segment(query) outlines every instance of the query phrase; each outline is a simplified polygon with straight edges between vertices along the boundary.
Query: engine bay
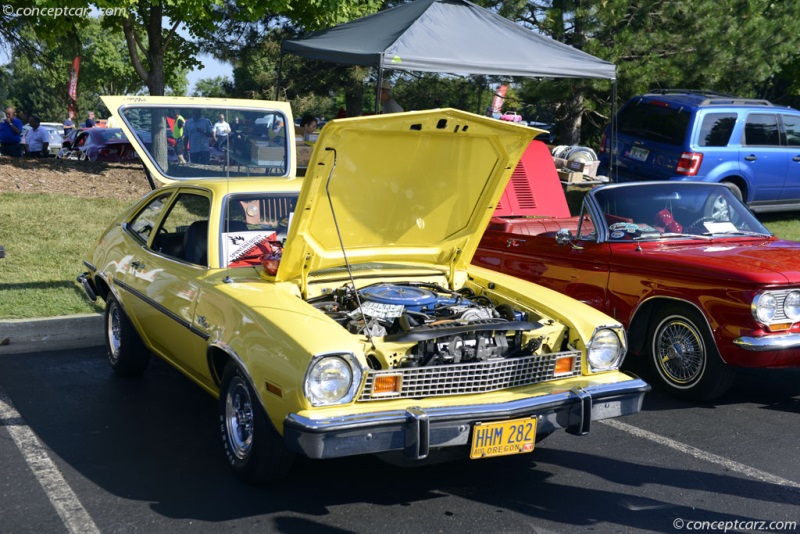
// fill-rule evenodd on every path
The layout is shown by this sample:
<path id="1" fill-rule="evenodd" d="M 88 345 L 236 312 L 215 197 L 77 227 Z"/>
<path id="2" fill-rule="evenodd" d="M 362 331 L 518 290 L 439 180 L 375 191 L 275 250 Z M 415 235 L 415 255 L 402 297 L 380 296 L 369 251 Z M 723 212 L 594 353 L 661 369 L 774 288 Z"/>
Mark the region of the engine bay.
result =
<path id="1" fill-rule="evenodd" d="M 532 338 L 530 332 L 543 326 L 537 322 L 530 322 L 527 313 L 505 304 L 496 305 L 484 295 L 477 295 L 469 288 L 453 291 L 432 283 L 378 283 L 363 288 L 357 292 L 348 284 L 308 301 L 353 334 L 382 339 L 386 342 L 414 344 L 396 363 L 396 367 L 415 367 L 478 362 L 530 355 L 541 347 L 543 337 Z M 379 362 L 370 360 L 370 365 L 377 369 L 382 367 Z"/>

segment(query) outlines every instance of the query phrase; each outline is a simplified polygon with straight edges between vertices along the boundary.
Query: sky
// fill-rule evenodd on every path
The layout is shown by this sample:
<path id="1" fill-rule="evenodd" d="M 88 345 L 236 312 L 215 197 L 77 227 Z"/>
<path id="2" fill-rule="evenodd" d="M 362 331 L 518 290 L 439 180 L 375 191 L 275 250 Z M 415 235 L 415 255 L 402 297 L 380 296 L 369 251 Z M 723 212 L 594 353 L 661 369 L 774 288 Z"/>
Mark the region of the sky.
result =
<path id="1" fill-rule="evenodd" d="M 188 78 L 189 83 L 188 96 L 193 94 L 195 84 L 199 79 L 212 78 L 219 76 L 227 77 L 232 79 L 232 64 L 221 62 L 209 55 L 201 55 L 197 58 L 204 64 L 204 68 L 189 73 Z"/>

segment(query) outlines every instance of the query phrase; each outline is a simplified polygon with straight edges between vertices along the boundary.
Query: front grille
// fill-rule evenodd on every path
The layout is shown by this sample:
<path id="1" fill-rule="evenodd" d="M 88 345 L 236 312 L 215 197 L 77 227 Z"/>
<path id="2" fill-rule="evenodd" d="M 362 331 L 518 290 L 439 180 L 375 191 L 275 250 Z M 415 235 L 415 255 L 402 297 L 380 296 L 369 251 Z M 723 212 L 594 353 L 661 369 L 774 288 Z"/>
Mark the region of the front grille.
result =
<path id="1" fill-rule="evenodd" d="M 371 370 L 367 372 L 365 386 L 358 400 L 362 402 L 400 398 L 416 398 L 484 393 L 545 382 L 551 380 L 581 375 L 581 360 L 579 351 L 564 352 L 496 360 L 486 362 L 432 366 L 417 368 L 403 368 L 391 370 Z M 372 394 L 376 378 L 383 375 L 399 376 L 401 384 L 399 392 Z M 571 371 L 555 374 L 556 360 L 562 357 L 574 357 L 574 363 Z"/>
<path id="2" fill-rule="evenodd" d="M 772 320 L 769 324 L 792 323 L 793 321 L 787 317 L 784 308 L 784 302 L 789 293 L 798 289 L 793 287 L 792 289 L 778 290 L 771 290 L 766 292 L 774 296 L 776 300 L 776 313 Z"/>

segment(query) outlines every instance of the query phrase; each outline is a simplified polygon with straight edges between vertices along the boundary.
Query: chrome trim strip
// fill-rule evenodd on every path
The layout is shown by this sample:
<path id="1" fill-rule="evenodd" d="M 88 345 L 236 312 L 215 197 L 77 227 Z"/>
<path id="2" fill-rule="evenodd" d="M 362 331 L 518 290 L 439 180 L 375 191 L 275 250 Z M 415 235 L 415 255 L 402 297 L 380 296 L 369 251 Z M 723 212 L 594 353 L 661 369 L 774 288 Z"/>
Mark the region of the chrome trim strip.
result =
<path id="1" fill-rule="evenodd" d="M 651 389 L 647 383 L 636 377 L 624 382 L 592 386 L 579 390 L 566 391 L 495 404 L 477 404 L 465 406 L 446 406 L 429 408 L 411 407 L 406 409 L 314 419 L 292 413 L 284 419 L 284 442 L 292 449 L 311 458 L 328 458 L 396 451 L 415 459 L 423 459 L 432 449 L 468 445 L 474 423 L 533 416 L 538 417 L 538 432 L 549 432 L 559 429 L 580 433 L 589 429 L 590 420 L 598 420 L 632 414 L 640 411 L 644 394 Z"/>
<path id="2" fill-rule="evenodd" d="M 205 341 L 209 340 L 210 335 L 207 333 L 195 328 L 193 324 L 185 320 L 162 305 L 156 302 L 137 290 L 121 281 L 115 279 L 115 284 L 132 295 L 138 298 L 175 322 L 179 325 L 187 329 L 194 334 L 199 336 Z"/>
<path id="3" fill-rule="evenodd" d="M 733 343 L 741 349 L 753 352 L 759 352 L 777 350 L 793 349 L 800 348 L 800 334 L 781 334 L 756 337 L 748 336 L 742 336 L 734 339 Z"/>

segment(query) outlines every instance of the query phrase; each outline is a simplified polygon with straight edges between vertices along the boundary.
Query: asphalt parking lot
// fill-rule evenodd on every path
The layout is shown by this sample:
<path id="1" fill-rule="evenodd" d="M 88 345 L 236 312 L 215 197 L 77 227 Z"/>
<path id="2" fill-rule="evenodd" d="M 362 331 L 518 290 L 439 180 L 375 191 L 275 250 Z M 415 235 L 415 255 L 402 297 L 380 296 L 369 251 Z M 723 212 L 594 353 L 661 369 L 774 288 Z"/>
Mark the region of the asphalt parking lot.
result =
<path id="1" fill-rule="evenodd" d="M 800 532 L 800 443 L 797 438 L 800 413 L 800 370 L 756 370 L 741 372 L 732 391 L 715 404 L 693 405 L 652 392 L 646 397 L 643 413 L 606 423 L 595 423 L 588 436 L 578 437 L 559 432 L 540 443 L 531 455 L 480 461 L 467 461 L 407 469 L 396 468 L 371 457 L 326 461 L 300 461 L 289 480 L 279 486 L 259 488 L 245 486 L 231 475 L 219 449 L 215 401 L 162 361 L 154 360 L 143 378 L 121 379 L 110 372 L 101 347 L 0 355 L 0 532 L 217 532 L 224 529 L 245 532 L 605 532 L 706 530 Z"/>

